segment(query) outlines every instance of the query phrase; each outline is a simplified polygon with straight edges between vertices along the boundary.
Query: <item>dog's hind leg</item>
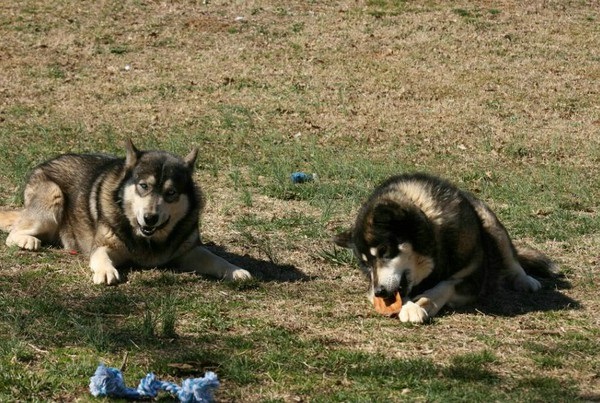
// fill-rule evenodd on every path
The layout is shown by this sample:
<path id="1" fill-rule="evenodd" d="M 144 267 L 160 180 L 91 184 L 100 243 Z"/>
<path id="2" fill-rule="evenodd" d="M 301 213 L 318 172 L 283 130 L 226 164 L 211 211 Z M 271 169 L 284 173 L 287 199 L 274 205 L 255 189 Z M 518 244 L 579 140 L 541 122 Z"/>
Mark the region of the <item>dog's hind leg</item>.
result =
<path id="1" fill-rule="evenodd" d="M 500 256 L 491 256 L 494 258 L 498 257 L 502 262 L 502 276 L 511 287 L 518 291 L 527 291 L 531 292 L 538 291 L 541 287 L 540 282 L 526 273 L 518 259 L 517 252 L 505 228 L 494 213 L 481 201 L 472 197 L 470 201 L 481 221 L 483 227 L 484 235 L 492 245 L 488 245 L 487 249 L 487 253 Z"/>
<path id="2" fill-rule="evenodd" d="M 25 203 L 24 208 L 19 218 L 14 224 L 6 240 L 6 245 L 11 246 L 17 246 L 23 249 L 32 250 L 37 250 L 42 246 L 42 241 L 51 242 L 56 242 L 59 226 L 62 220 L 64 205 L 64 196 L 59 186 L 55 183 L 46 179 L 42 172 L 38 172 L 33 174 L 25 189 L 24 195 Z"/>
<path id="3" fill-rule="evenodd" d="M 0 212 L 0 230 L 7 232 L 11 232 L 10 231 L 16 222 L 17 222 L 21 215 L 21 210 L 6 210 L 2 209 Z"/>

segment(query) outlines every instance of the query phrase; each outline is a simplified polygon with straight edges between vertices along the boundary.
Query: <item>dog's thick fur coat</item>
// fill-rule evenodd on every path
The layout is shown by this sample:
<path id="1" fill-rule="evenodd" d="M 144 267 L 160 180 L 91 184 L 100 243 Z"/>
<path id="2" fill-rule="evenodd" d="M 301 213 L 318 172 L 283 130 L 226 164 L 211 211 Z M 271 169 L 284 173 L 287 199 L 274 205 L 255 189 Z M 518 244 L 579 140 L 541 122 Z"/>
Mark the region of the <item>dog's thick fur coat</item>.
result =
<path id="1" fill-rule="evenodd" d="M 505 228 L 487 205 L 469 193 L 461 190 L 444 180 L 424 173 L 393 176 L 378 187 L 360 209 L 353 228 L 338 235 L 333 239 L 338 245 L 352 249 L 371 282 L 369 296 L 386 298 L 399 292 L 403 302 L 399 317 L 402 322 L 422 323 L 435 315 L 445 305 L 458 306 L 471 301 L 501 282 L 521 291 L 536 291 L 541 288 L 540 282 L 526 273 L 552 276 L 556 267 L 546 256 L 535 250 L 515 248 Z"/>
<path id="2" fill-rule="evenodd" d="M 0 228 L 10 231 L 5 244 L 29 250 L 38 250 L 44 242 L 89 255 L 94 283 L 116 284 L 120 279 L 119 269 L 129 266 L 150 268 L 164 266 L 185 271 L 192 271 L 228 280 L 250 279 L 250 273 L 213 254 L 201 246 L 198 222 L 204 203 L 200 190 L 194 183 L 192 175 L 197 153 L 196 148 L 183 159 L 165 151 L 140 151 L 128 140 L 125 159 L 102 154 L 64 154 L 33 168 L 25 187 L 23 210 L 0 210 Z"/>

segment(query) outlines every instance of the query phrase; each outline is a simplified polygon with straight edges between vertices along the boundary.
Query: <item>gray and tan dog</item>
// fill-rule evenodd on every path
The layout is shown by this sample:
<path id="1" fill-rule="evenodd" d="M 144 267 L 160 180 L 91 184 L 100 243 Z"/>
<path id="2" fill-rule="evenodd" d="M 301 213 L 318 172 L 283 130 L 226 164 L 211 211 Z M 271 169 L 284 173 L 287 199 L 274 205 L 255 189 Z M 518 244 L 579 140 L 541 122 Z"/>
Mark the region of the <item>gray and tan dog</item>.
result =
<path id="1" fill-rule="evenodd" d="M 458 306 L 474 300 L 500 281 L 519 291 L 536 291 L 541 288 L 540 282 L 529 275 L 553 276 L 556 269 L 554 264 L 543 254 L 532 249 L 515 248 L 505 228 L 487 205 L 469 193 L 460 190 L 446 181 L 426 174 L 417 173 L 392 177 L 378 187 L 360 209 L 353 228 L 338 235 L 333 239 L 338 245 L 352 249 L 362 268 L 371 280 L 369 298 L 390 298 L 399 293 L 403 303 L 398 316 L 402 322 L 422 323 L 435 315 L 445 305 Z"/>
<path id="2" fill-rule="evenodd" d="M 201 191 L 194 183 L 192 176 L 197 150 L 193 150 L 184 159 L 164 151 L 139 151 L 131 141 L 127 141 L 125 159 L 102 154 L 64 154 L 35 167 L 30 175 L 24 191 L 24 208 L 20 210 L 0 211 L 0 228 L 10 231 L 5 244 L 29 250 L 38 250 L 44 242 L 89 255 L 94 284 L 116 284 L 120 279 L 119 269 L 127 267 L 142 267 L 149 268 L 166 266 L 184 271 L 192 271 L 227 280 L 242 280 L 251 278 L 250 273 L 215 255 L 201 246 L 198 222 L 204 203 Z"/>

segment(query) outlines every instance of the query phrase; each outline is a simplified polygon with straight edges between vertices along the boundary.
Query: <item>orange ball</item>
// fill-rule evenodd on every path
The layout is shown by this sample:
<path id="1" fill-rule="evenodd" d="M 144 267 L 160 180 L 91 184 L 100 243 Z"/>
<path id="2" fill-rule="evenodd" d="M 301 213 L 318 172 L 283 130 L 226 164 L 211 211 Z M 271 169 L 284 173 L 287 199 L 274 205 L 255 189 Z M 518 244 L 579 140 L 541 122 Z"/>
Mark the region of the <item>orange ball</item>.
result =
<path id="1" fill-rule="evenodd" d="M 372 301 L 376 311 L 381 314 L 389 316 L 399 313 L 401 309 L 402 305 L 402 300 L 398 291 L 394 296 L 389 298 L 373 297 Z"/>

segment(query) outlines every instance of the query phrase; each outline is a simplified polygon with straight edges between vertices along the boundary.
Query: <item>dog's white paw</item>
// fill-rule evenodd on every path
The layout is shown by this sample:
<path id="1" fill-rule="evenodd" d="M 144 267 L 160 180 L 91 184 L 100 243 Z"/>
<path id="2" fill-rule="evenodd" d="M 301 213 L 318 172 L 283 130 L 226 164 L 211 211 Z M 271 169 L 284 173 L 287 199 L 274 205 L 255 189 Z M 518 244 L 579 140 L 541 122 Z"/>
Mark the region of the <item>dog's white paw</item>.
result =
<path id="1" fill-rule="evenodd" d="M 231 270 L 230 270 L 225 279 L 231 281 L 244 281 L 252 279 L 252 275 L 246 270 L 240 268 L 236 268 Z"/>
<path id="2" fill-rule="evenodd" d="M 525 292 L 533 292 L 538 291 L 541 287 L 541 283 L 536 279 L 527 275 L 516 277 L 513 283 L 514 290 Z"/>
<path id="3" fill-rule="evenodd" d="M 17 234 L 11 232 L 8 236 L 6 240 L 6 246 L 18 246 L 19 248 L 28 250 L 35 251 L 40 249 L 42 244 L 41 240 L 35 237 L 29 235 Z"/>
<path id="4" fill-rule="evenodd" d="M 113 285 L 118 283 L 120 279 L 119 272 L 113 267 L 108 268 L 98 269 L 94 270 L 93 279 L 94 284 L 100 284 Z"/>
<path id="5" fill-rule="evenodd" d="M 419 323 L 424 323 L 429 317 L 427 311 L 417 304 L 411 301 L 410 301 L 403 305 L 399 314 L 399 318 L 401 322 L 406 323 L 404 322 Z"/>

